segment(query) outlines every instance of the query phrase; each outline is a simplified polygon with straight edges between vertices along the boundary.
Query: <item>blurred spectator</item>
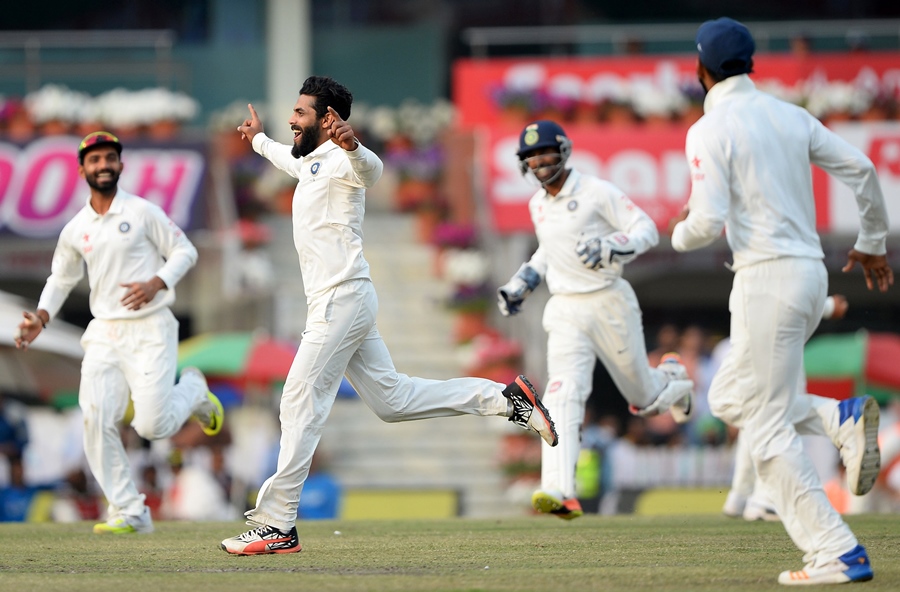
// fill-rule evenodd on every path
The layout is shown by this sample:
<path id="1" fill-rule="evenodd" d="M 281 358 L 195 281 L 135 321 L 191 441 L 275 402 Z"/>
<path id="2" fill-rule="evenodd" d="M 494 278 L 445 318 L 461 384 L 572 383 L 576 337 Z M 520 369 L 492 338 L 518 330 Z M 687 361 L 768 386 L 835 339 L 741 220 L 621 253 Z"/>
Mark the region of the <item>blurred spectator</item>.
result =
<path id="1" fill-rule="evenodd" d="M 790 51 L 795 57 L 802 58 L 807 58 L 812 51 L 812 41 L 809 36 L 804 33 L 800 32 L 790 39 Z"/>
<path id="2" fill-rule="evenodd" d="M 161 509 L 163 498 L 164 490 L 160 483 L 159 472 L 157 467 L 153 463 L 149 462 L 141 468 L 141 477 L 138 483 L 139 492 L 145 496 L 144 504 L 151 510 L 151 515 L 156 516 L 161 516 Z"/>
<path id="3" fill-rule="evenodd" d="M 8 400 L 6 396 L 0 390 L 0 453 L 11 462 L 16 459 L 21 460 L 24 449 L 29 441 L 27 424 L 25 418 L 25 410 L 23 406 L 13 401 Z"/>
<path id="4" fill-rule="evenodd" d="M 298 510 L 299 518 L 305 520 L 318 520 L 338 518 L 342 499 L 342 488 L 338 480 L 326 471 L 326 466 L 320 453 L 316 452 L 313 457 L 309 475 L 303 486 L 303 494 L 300 499 Z"/>
<path id="5" fill-rule="evenodd" d="M 70 471 L 56 490 L 50 516 L 53 521 L 66 523 L 87 520 L 92 521 L 99 520 L 105 508 L 101 498 L 91 485 L 91 479 L 83 468 L 79 467 Z"/>
<path id="6" fill-rule="evenodd" d="M 582 433 L 582 452 L 576 466 L 576 489 L 579 501 L 585 512 L 598 513 L 600 501 L 605 493 L 610 489 L 609 476 L 604 469 L 610 448 L 621 433 L 621 422 L 618 416 L 609 414 L 600 416 L 595 419 L 593 409 L 586 408 L 585 422 Z"/>
<path id="7" fill-rule="evenodd" d="M 667 353 L 677 351 L 680 338 L 680 334 L 677 326 L 672 323 L 664 323 L 657 331 L 654 347 L 648 354 L 649 363 L 652 367 L 656 367 L 660 363 L 661 357 Z"/>
<path id="8" fill-rule="evenodd" d="M 681 428 L 669 412 L 646 418 L 645 426 L 646 436 L 650 444 L 657 445 L 670 445 L 680 441 L 679 435 Z M 681 335 L 678 329 L 674 324 L 666 323 L 658 330 L 656 340 L 656 347 L 648 353 L 648 359 L 651 367 L 656 367 L 663 355 L 672 352 L 680 353 L 679 348 L 681 341 Z"/>
<path id="9" fill-rule="evenodd" d="M 19 143 L 23 143 L 31 139 L 35 134 L 34 125 L 22 101 L 14 98 L 7 98 L 2 103 L 2 107 L 0 107 L 0 133 L 11 141 Z"/>
<path id="10" fill-rule="evenodd" d="M 33 500 L 39 489 L 26 485 L 24 477 L 24 469 L 21 456 L 11 457 L 9 462 L 10 474 L 10 483 L 0 489 L 0 522 L 22 522 L 27 521 Z"/>
<path id="11" fill-rule="evenodd" d="M 164 492 L 160 512 L 164 520 L 219 521 L 236 519 L 240 514 L 229 502 L 225 492 L 211 471 L 196 464 L 185 464 L 183 450 L 175 448 L 170 452 L 169 461 L 173 476 L 172 484 Z"/>
<path id="12" fill-rule="evenodd" d="M 600 504 L 600 513 L 605 514 L 618 514 L 623 506 L 628 506 L 628 499 L 636 493 L 627 488 L 638 480 L 637 475 L 644 469 L 638 461 L 640 447 L 650 444 L 646 430 L 646 419 L 634 416 L 627 420 L 625 433 L 608 446 L 608 454 L 603 465 L 604 482 L 609 484 L 609 490 L 604 492 Z"/>

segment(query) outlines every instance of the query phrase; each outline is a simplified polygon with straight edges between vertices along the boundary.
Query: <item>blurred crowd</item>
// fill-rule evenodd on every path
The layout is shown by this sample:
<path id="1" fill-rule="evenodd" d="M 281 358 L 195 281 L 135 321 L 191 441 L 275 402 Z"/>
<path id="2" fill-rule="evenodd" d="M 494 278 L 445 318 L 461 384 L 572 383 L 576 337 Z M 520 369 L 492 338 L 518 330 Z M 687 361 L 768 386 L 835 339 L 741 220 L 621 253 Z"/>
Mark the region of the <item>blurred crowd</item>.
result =
<path id="1" fill-rule="evenodd" d="M 489 259 L 480 247 L 475 225 L 456 214 L 446 192 L 444 132 L 452 126 L 456 112 L 447 100 L 428 105 L 409 100 L 396 108 L 354 105 L 352 121 L 358 134 L 385 162 L 385 176 L 368 199 L 392 211 L 421 213 L 430 223 L 419 238 L 435 248 L 435 273 L 454 286 L 446 305 L 457 314 L 454 341 L 460 347 L 465 373 L 507 383 L 522 366 L 522 347 L 487 323 L 494 298 Z M 643 419 L 596 402 L 623 399 L 605 385 L 595 390 L 583 429 L 583 451 L 578 470 L 579 495 L 585 509 L 610 513 L 628 510 L 628 493 L 659 484 L 679 486 L 726 485 L 730 479 L 735 432 L 711 415 L 705 396 L 728 343 L 697 325 L 679 326 L 669 323 L 659 326 L 647 357 L 654 368 L 663 354 L 677 351 L 695 384 L 695 411 L 689 424 L 676 425 L 669 414 Z M 153 512 L 159 519 L 212 520 L 236 519 L 254 504 L 257 487 L 273 472 L 278 443 L 277 417 L 270 407 L 243 406 L 230 408 L 225 430 L 210 443 L 200 438 L 193 421 L 171 440 L 151 443 L 141 439 L 125 422 L 122 429 L 135 477 Z M 106 509 L 81 453 L 80 412 L 77 407 L 28 414 L 23 406 L 0 395 L 0 521 L 99 520 Z M 20 144 L 44 135 L 81 135 L 107 128 L 124 140 L 174 141 L 199 117 L 199 104 L 189 96 L 160 88 L 131 91 L 118 88 L 94 97 L 57 85 L 48 85 L 22 98 L 0 97 L 0 138 Z M 246 101 L 239 101 L 208 117 L 207 139 L 228 167 L 243 248 L 242 259 L 249 285 L 265 289 L 275 278 L 262 247 L 272 238 L 262 221 L 267 214 L 289 214 L 295 182 L 267 165 L 234 130 L 246 116 Z M 620 86 L 599 88 L 588 98 L 498 88 L 493 100 L 521 120 L 539 118 L 623 125 L 691 124 L 703 113 L 700 86 L 687 85 L 663 90 Z M 834 83 L 796 88 L 763 88 L 808 109 L 824 121 L 897 119 L 897 96 L 879 88 Z M 866 502 L 850 501 L 833 478 L 839 464 L 822 452 L 830 496 L 841 511 L 900 511 L 900 414 L 894 406 L 884 409 L 883 429 L 884 475 Z M 341 484 L 328 474 L 326 459 L 319 457 L 301 498 L 300 516 L 306 519 L 338 516 Z M 533 474 L 541 459 L 537 439 L 512 436 L 498 463 L 512 481 Z M 27 453 L 59 457 L 44 464 L 45 474 L 26 481 L 24 468 Z M 245 433 L 254 433 L 255 442 L 242 442 Z M 42 452 L 34 443 L 41 433 Z"/>
<path id="2" fill-rule="evenodd" d="M 253 507 L 257 490 L 265 477 L 274 471 L 278 448 L 278 426 L 275 412 L 265 407 L 248 406 L 229 408 L 228 422 L 222 432 L 212 439 L 204 436 L 196 422 L 188 422 L 173 438 L 152 442 L 142 439 L 128 424 L 128 415 L 120 428 L 135 481 L 155 519 L 171 520 L 212 521 L 239 519 L 244 511 Z M 26 407 L 17 401 L 0 396 L 0 522 L 57 522 L 96 521 L 105 517 L 106 505 L 98 486 L 87 467 L 81 444 L 82 432 L 81 411 L 76 407 L 60 409 Z M 323 456 L 316 456 L 300 507 L 302 519 L 337 518 L 342 492 L 341 485 L 328 473 Z M 31 470 L 31 479 L 26 479 L 26 462 Z"/>

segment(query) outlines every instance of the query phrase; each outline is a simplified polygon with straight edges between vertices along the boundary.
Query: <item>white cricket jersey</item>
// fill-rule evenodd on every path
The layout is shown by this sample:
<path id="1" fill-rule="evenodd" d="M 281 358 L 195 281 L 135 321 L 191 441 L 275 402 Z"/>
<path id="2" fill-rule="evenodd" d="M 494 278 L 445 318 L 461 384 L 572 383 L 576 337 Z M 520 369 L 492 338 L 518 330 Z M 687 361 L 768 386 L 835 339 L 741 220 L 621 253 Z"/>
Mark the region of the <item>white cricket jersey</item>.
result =
<path id="1" fill-rule="evenodd" d="M 815 164 L 853 189 L 859 207 L 861 223 L 855 248 L 860 252 L 878 255 L 885 254 L 888 219 L 883 196 L 872 162 L 863 153 L 829 130 L 803 108 L 784 102 L 758 90 L 746 74 L 725 79 L 712 87 L 704 102 L 705 115 L 689 129 L 686 141 L 686 152 L 692 176 L 689 216 L 675 227 L 672 238 L 673 249 L 686 252 L 708 245 L 721 235 L 724 227 L 734 258 L 734 268 L 784 256 L 820 258 L 824 256 L 816 229 L 816 213 L 812 189 L 810 164 Z"/>
<path id="2" fill-rule="evenodd" d="M 293 196 L 292 213 L 294 241 L 298 255 L 307 301 L 340 283 L 357 278 L 369 279 L 369 266 L 363 255 L 362 230 L 365 208 L 365 189 L 372 186 L 382 176 L 383 162 L 372 152 L 360 144 L 352 151 L 345 151 L 332 141 L 325 142 L 307 156 L 296 159 L 291 155 L 291 146 L 277 142 L 259 132 L 252 140 L 253 148 L 278 168 L 299 180 Z"/>
<path id="3" fill-rule="evenodd" d="M 41 294 L 37 308 L 48 311 L 51 319 L 55 317 L 68 295 L 83 276 L 86 263 L 90 290 L 90 311 L 95 318 L 105 320 L 133 319 L 148 316 L 174 303 L 176 284 L 197 261 L 197 251 L 179 227 L 169 219 L 160 207 L 142 198 L 118 189 L 108 211 L 101 216 L 91 207 L 89 196 L 86 204 L 62 229 L 52 261 L 51 273 Z M 156 276 L 164 281 L 168 289 L 160 290 L 152 301 L 137 310 L 130 310 L 120 302 L 127 290 L 121 283 L 147 282 Z"/>
<path id="4" fill-rule="evenodd" d="M 637 255 L 658 244 L 658 232 L 652 219 L 612 183 L 571 169 L 568 177 L 559 193 L 554 197 L 542 188 L 529 200 L 529 208 L 539 245 L 529 263 L 545 280 L 551 294 L 574 294 L 594 292 L 608 287 L 621 275 L 623 266 L 617 262 L 612 267 L 593 270 L 583 264 L 576 253 L 576 246 L 580 241 L 596 237 L 603 237 L 616 232 L 626 233 L 636 248 Z"/>

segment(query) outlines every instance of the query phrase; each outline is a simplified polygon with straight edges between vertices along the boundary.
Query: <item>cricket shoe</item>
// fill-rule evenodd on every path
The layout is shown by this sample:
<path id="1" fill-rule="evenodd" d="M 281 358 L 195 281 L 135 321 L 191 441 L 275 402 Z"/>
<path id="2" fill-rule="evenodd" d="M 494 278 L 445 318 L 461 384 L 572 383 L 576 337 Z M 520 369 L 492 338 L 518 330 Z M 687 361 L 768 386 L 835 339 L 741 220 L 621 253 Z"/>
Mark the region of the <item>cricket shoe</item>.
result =
<path id="1" fill-rule="evenodd" d="M 544 513 L 553 514 L 565 520 L 572 520 L 583 515 L 583 511 L 579 501 L 575 498 L 564 498 L 561 493 L 544 490 L 536 490 L 532 496 L 532 506 L 537 512 Z"/>
<path id="2" fill-rule="evenodd" d="M 149 508 L 145 506 L 141 516 L 132 516 L 121 514 L 110 517 L 106 522 L 95 524 L 93 530 L 93 534 L 131 534 L 135 533 L 144 534 L 148 534 L 154 532 L 154 527 Z"/>
<path id="3" fill-rule="evenodd" d="M 524 375 L 520 375 L 501 392 L 510 401 L 512 410 L 509 420 L 519 426 L 536 432 L 551 446 L 556 446 L 558 442 L 558 434 L 546 408 L 541 402 L 534 388 Z"/>
<path id="4" fill-rule="evenodd" d="M 849 490 L 855 495 L 863 495 L 869 492 L 877 479 L 880 470 L 881 458 L 878 442 L 878 434 L 880 410 L 877 402 L 869 395 L 841 400 L 838 406 L 839 417 L 838 432 L 834 441 L 840 452 L 840 457 L 845 468 Z"/>
<path id="5" fill-rule="evenodd" d="M 197 367 L 187 367 L 182 370 L 181 376 L 192 375 L 202 381 L 203 387 L 206 392 L 205 397 L 194 407 L 192 417 L 197 420 L 205 434 L 209 436 L 215 436 L 221 431 L 224 421 L 224 410 L 220 401 L 216 395 L 209 391 L 206 379 L 202 372 Z"/>
<path id="6" fill-rule="evenodd" d="M 263 525 L 233 537 L 223 540 L 220 545 L 222 549 L 231 554 L 240 555 L 278 554 L 301 552 L 301 548 L 296 527 L 292 527 L 289 532 L 284 532 L 274 527 L 267 525 Z"/>
<path id="7" fill-rule="evenodd" d="M 665 373 L 668 382 L 655 401 L 646 407 L 640 408 L 630 404 L 629 409 L 632 414 L 643 417 L 651 417 L 669 411 L 676 423 L 683 424 L 689 421 L 692 413 L 692 391 L 695 384 L 689 378 L 687 371 L 677 353 L 670 352 L 662 356 L 661 361 L 657 368 Z"/>
<path id="8" fill-rule="evenodd" d="M 734 490 L 730 490 L 727 495 L 725 502 L 722 509 L 722 513 L 726 516 L 732 518 L 741 518 L 748 503 L 748 497 Z"/>
<path id="9" fill-rule="evenodd" d="M 779 522 L 781 520 L 773 506 L 767 503 L 762 503 L 756 500 L 751 497 L 748 501 L 742 513 L 743 519 L 747 521 L 758 521 Z"/>
<path id="10" fill-rule="evenodd" d="M 802 585 L 837 584 L 868 581 L 873 579 L 873 572 L 865 548 L 858 544 L 853 550 L 820 567 L 814 567 L 810 564 L 800 571 L 786 571 L 779 574 L 778 583 L 785 585 Z"/>

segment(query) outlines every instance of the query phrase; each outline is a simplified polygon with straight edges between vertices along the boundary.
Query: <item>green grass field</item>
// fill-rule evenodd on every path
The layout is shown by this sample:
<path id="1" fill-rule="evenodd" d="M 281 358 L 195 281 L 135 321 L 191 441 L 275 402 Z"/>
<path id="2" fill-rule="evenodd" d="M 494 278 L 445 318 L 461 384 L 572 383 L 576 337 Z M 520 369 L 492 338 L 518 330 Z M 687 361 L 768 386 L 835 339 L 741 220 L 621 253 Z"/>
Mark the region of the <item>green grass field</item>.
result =
<path id="1" fill-rule="evenodd" d="M 775 582 L 780 570 L 801 568 L 801 557 L 779 523 L 753 523 L 706 515 L 702 516 L 606 517 L 588 516 L 570 523 L 546 516 L 495 520 L 326 521 L 301 523 L 299 532 L 304 549 L 300 554 L 236 557 L 219 550 L 218 542 L 245 529 L 242 523 L 190 523 L 158 522 L 152 535 L 97 536 L 91 533 L 90 524 L 0 524 L 0 589 L 7 591 L 104 591 L 133 592 L 264 590 L 285 589 L 309 591 L 615 591 L 752 591 L 784 589 Z M 900 590 L 900 515 L 868 515 L 848 517 L 849 524 L 870 553 L 876 579 L 863 585 L 868 592 Z"/>

